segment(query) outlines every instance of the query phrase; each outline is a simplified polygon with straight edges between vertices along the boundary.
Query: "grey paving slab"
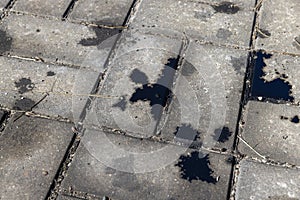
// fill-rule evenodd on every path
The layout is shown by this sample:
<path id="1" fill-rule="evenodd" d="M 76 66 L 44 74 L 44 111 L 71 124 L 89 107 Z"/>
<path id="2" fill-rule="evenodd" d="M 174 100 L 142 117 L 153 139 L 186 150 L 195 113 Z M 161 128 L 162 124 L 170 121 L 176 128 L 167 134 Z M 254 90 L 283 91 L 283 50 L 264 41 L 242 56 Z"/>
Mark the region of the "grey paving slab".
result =
<path id="1" fill-rule="evenodd" d="M 1 159 L 0 166 L 0 187 L 0 195 L 1 199 L 44 199 L 46 196 L 51 184 L 69 144 L 73 136 L 71 129 L 71 124 L 64 123 L 36 118 L 22 117 L 15 121 L 16 117 L 15 115 L 6 127 L 0 137 L 0 155 Z"/>
<path id="2" fill-rule="evenodd" d="M 21 1 L 16 1 L 16 2 L 13 7 L 13 10 L 18 11 L 26 12 L 27 13 L 45 16 L 53 16 L 59 18 L 61 18 L 66 10 L 67 10 L 68 6 L 71 1 L 72 0 L 49 0 L 45 1 L 41 0 L 19 0 Z"/>
<path id="3" fill-rule="evenodd" d="M 2 46 L 0 50 L 0 54 L 7 54 L 30 57 L 38 57 L 50 62 L 55 62 L 79 66 L 86 67 L 99 67 L 103 62 L 103 52 L 106 53 L 111 49 L 101 46 L 103 41 L 118 33 L 118 30 L 106 29 L 91 28 L 81 25 L 60 21 L 45 19 L 27 15 L 19 15 L 11 14 L 3 20 L 0 26 L 0 30 L 3 35 L 0 42 Z M 104 69 L 100 67 L 99 69 L 103 71 Z"/>
<path id="4" fill-rule="evenodd" d="M 300 125 L 299 120 L 300 114 L 299 107 L 280 104 L 275 104 L 260 102 L 250 101 L 247 106 L 244 120 L 245 124 L 242 136 L 246 142 L 258 152 L 263 155 L 277 161 L 286 162 L 299 165 L 300 161 L 299 153 L 299 129 Z M 257 155 L 248 147 L 241 142 L 240 141 L 238 149 L 243 153 L 252 156 L 257 157 Z"/>
<path id="5" fill-rule="evenodd" d="M 249 45 L 251 30 L 251 26 L 254 16 L 253 8 L 255 4 L 255 1 L 236 0 L 232 1 L 224 1 L 216 0 L 204 2 L 192 1 L 193 0 L 183 1 L 177 1 L 169 0 L 163 1 L 155 0 L 153 1 L 143 1 L 140 6 L 139 10 L 131 25 L 131 28 L 139 29 L 143 29 L 143 27 L 150 27 L 164 29 L 169 31 L 172 30 L 183 33 L 184 32 L 189 36 L 196 39 L 211 41 L 218 44 L 228 44 L 248 47 Z"/>
<path id="6" fill-rule="evenodd" d="M 241 162 L 239 175 L 238 178 L 235 199 L 240 200 L 248 199 L 259 200 L 263 199 L 266 200 L 296 200 L 300 198 L 299 179 L 300 181 L 300 171 L 295 169 L 290 169 L 279 167 L 267 165 L 256 163 L 249 161 L 245 160 Z"/>
<path id="7" fill-rule="evenodd" d="M 126 18 L 127 14 L 130 10 L 133 0 L 89 0 L 85 1 L 79 0 L 81 1 L 76 2 L 74 8 L 69 17 L 69 19 L 77 21 L 82 21 L 95 23 L 101 25 L 119 26 L 123 25 L 124 22 Z"/>
<path id="8" fill-rule="evenodd" d="M 100 88 L 99 96 L 94 102 L 93 106 L 85 123 L 89 126 L 104 126 L 124 131 L 128 134 L 138 137 L 149 137 L 153 135 L 163 112 L 163 108 L 167 102 L 165 100 L 168 96 L 168 90 L 164 89 L 168 87 L 172 88 L 174 78 L 176 63 L 182 44 L 181 38 L 177 39 L 173 39 L 150 34 L 144 34 L 137 32 L 125 32 L 121 39 L 119 48 L 116 51 L 116 56 L 109 66 L 110 70 Z"/>
<path id="9" fill-rule="evenodd" d="M 285 1 L 275 0 L 273 1 L 264 1 L 261 8 L 258 21 L 259 25 L 258 30 L 258 37 L 256 41 L 256 48 L 263 48 L 269 50 L 273 50 L 281 52 L 300 53 L 300 45 L 299 32 L 300 20 L 299 22 L 300 14 L 300 2 L 292 0 Z"/>
<path id="10" fill-rule="evenodd" d="M 83 143 L 81 143 L 73 162 L 68 171 L 68 173 L 62 184 L 62 190 L 66 194 L 71 194 L 70 188 L 74 191 L 81 191 L 98 196 L 106 196 L 116 200 L 119 199 L 226 199 L 231 164 L 227 163 L 227 156 L 210 154 L 200 158 L 197 152 L 190 152 L 179 156 L 173 162 L 152 172 L 142 173 L 129 173 L 128 171 L 133 165 L 137 164 L 136 155 L 125 157 L 120 156 L 118 157 L 113 157 L 116 168 L 122 166 L 123 171 L 117 170 L 110 165 L 104 165 L 106 158 L 101 159 L 88 151 Z M 152 142 L 152 144 L 145 141 L 141 142 L 140 139 L 131 139 L 121 136 L 112 136 L 108 138 L 121 148 L 127 149 L 131 152 L 140 153 L 142 149 L 147 152 L 150 146 L 157 148 L 156 143 Z M 158 157 L 155 164 L 160 165 L 166 158 L 162 157 Z M 106 147 L 97 149 L 107 151 Z M 141 143 L 145 145 L 142 148 Z"/>
<path id="11" fill-rule="evenodd" d="M 41 114 L 55 116 L 61 116 L 73 120 L 79 115 L 79 110 L 82 111 L 83 107 L 80 108 L 75 102 L 84 101 L 88 98 L 88 95 L 97 79 L 97 72 L 90 69 L 76 69 L 63 66 L 49 64 L 13 58 L 0 57 L 0 75 L 1 79 L 0 84 L 0 104 L 5 107 L 11 109 L 27 111 L 32 110 Z M 80 76 L 89 77 L 89 79 L 84 81 L 86 82 L 85 87 L 81 86 L 79 89 L 75 82 L 82 77 Z M 37 105 L 36 104 L 48 94 L 49 95 Z"/>
<path id="12" fill-rule="evenodd" d="M 182 67 L 174 89 L 174 93 L 176 97 L 170 106 L 167 118 L 162 122 L 161 129 L 161 133 L 160 137 L 165 140 L 182 143 L 197 141 L 193 143 L 199 144 L 203 143 L 203 145 L 209 148 L 219 147 L 229 149 L 232 147 L 239 109 L 244 78 L 247 62 L 247 52 L 243 51 L 224 48 L 206 45 L 201 45 L 192 41 L 185 55 L 185 62 Z"/>

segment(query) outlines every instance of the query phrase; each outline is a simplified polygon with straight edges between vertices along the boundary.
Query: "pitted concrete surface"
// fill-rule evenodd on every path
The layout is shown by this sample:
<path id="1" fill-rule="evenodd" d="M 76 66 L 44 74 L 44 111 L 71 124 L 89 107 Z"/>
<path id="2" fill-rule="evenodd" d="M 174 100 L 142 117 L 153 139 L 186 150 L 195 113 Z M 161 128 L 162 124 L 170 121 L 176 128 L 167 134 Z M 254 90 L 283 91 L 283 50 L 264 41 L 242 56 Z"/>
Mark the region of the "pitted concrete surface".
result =
<path id="1" fill-rule="evenodd" d="M 164 1 L 150 0 L 44 0 L 2 0 L 0 4 L 0 167 L 0 199 L 52 199 L 65 200 L 88 199 L 112 200 L 135 199 L 160 199 L 175 200 L 214 199 L 227 200 L 254 199 L 291 200 L 300 199 L 299 188 L 299 123 L 300 117 L 299 106 L 300 90 L 299 75 L 300 38 L 299 31 L 299 2 L 291 0 L 286 1 L 272 0 L 238 0 L 222 1 L 168 0 Z"/>

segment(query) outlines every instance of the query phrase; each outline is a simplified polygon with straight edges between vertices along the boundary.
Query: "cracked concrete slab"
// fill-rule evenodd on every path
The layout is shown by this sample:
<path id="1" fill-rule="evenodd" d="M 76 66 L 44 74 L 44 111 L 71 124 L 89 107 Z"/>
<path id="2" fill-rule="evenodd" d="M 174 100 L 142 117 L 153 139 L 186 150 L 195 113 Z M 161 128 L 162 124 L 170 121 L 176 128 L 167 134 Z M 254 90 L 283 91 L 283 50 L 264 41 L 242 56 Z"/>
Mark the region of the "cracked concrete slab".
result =
<path id="1" fill-rule="evenodd" d="M 299 144 L 299 129 L 300 125 L 299 121 L 300 115 L 299 108 L 295 106 L 280 104 L 275 104 L 262 102 L 250 101 L 247 106 L 243 121 L 244 120 L 245 124 L 243 128 L 242 137 L 249 145 L 262 155 L 276 161 L 299 165 L 300 161 L 299 153 L 300 149 Z M 260 158 L 258 155 L 240 140 L 238 148 L 241 153 L 255 157 Z"/>
<path id="2" fill-rule="evenodd" d="M 292 0 L 284 1 L 276 0 L 271 1 L 263 1 L 261 9 L 259 13 L 257 32 L 258 37 L 256 41 L 256 49 L 262 49 L 271 50 L 279 52 L 285 52 L 294 53 L 299 55 L 300 51 L 300 37 L 299 32 L 300 20 L 299 22 L 300 14 L 300 2 Z"/>
<path id="3" fill-rule="evenodd" d="M 74 8 L 69 17 L 70 20 L 74 20 L 75 21 L 95 23 L 99 25 L 116 26 L 122 26 L 125 21 L 127 14 L 130 10 L 133 0 L 89 0 L 85 1 L 80 1 L 76 2 Z"/>
<path id="4" fill-rule="evenodd" d="M 185 1 L 179 1 L 167 0 L 163 1 L 155 0 L 153 1 L 142 1 L 136 16 L 133 20 L 133 22 L 129 27 L 136 29 L 142 29 L 146 27 L 154 29 L 160 29 L 163 31 L 170 31 L 172 30 L 178 32 L 185 33 L 192 38 L 201 40 L 210 41 L 214 43 L 226 45 L 226 44 L 235 45 L 248 48 L 251 36 L 251 26 L 254 16 L 255 0 L 247 1 L 242 0 L 226 1 L 215 0 L 207 2 L 200 2 L 191 0 Z"/>
<path id="5" fill-rule="evenodd" d="M 71 0 L 22 0 L 18 0 L 13 7 L 13 10 L 27 13 L 32 14 L 44 16 L 52 16 L 58 18 L 62 18 L 63 15 L 65 11 L 66 11 Z"/>
<path id="6" fill-rule="evenodd" d="M 72 124 L 68 124 L 50 120 L 28 117 L 24 116 L 18 119 L 16 114 L 10 120 L 4 131 L 0 137 L 0 155 L 1 159 L 0 166 L 0 174 L 1 178 L 0 183 L 0 195 L 1 199 L 44 199 L 46 196 L 49 190 L 54 177 L 65 154 L 68 146 L 71 141 L 73 134 L 71 130 Z"/>
<path id="7" fill-rule="evenodd" d="M 299 170 L 295 169 L 290 169 L 282 167 L 274 166 L 252 162 L 251 161 L 243 160 L 240 164 L 239 172 L 239 176 L 237 182 L 235 198 L 239 200 L 247 199 L 260 200 L 295 200 L 299 199 L 300 195 L 300 191 L 299 186 L 300 175 Z"/>

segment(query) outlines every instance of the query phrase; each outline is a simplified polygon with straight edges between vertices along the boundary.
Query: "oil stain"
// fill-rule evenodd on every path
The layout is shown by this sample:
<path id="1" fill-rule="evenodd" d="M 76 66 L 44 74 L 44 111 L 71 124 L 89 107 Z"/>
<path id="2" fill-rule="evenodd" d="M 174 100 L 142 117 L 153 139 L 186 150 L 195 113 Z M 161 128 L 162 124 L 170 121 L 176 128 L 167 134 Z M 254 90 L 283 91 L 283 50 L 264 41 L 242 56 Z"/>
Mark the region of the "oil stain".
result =
<path id="1" fill-rule="evenodd" d="M 232 33 L 232 32 L 226 29 L 221 28 L 219 29 L 218 30 L 216 36 L 221 39 L 226 40 L 231 37 Z"/>
<path id="2" fill-rule="evenodd" d="M 298 116 L 294 116 L 291 120 L 292 123 L 294 123 L 298 124 L 299 122 L 299 117 Z"/>
<path id="3" fill-rule="evenodd" d="M 172 92 L 169 88 L 173 87 L 172 86 L 175 73 L 178 67 L 178 59 L 174 58 L 170 58 L 162 71 L 162 75 L 159 78 L 156 83 L 150 83 L 146 74 L 138 69 L 134 69 L 131 74 L 130 77 L 133 82 L 137 84 L 142 84 L 142 87 L 137 88 L 130 98 L 130 102 L 134 103 L 140 101 L 148 101 L 151 107 L 151 111 L 152 115 L 155 120 L 159 120 L 161 113 L 161 107 L 166 107 L 168 100 L 171 96 Z M 160 105 L 160 107 L 154 105 Z"/>
<path id="4" fill-rule="evenodd" d="M 33 90 L 35 86 L 34 82 L 33 84 L 30 78 L 21 78 L 19 81 L 15 82 L 15 86 L 18 88 L 18 92 L 21 94 L 28 92 Z"/>
<path id="5" fill-rule="evenodd" d="M 32 100 L 28 98 L 22 98 L 16 101 L 14 106 L 13 109 L 18 110 L 26 111 L 30 111 L 31 110 L 33 106 L 35 106 L 36 103 Z"/>
<path id="6" fill-rule="evenodd" d="M 228 127 L 225 127 L 217 129 L 214 131 L 215 135 L 213 136 L 214 140 L 215 140 L 219 142 L 223 143 L 229 140 L 229 139 L 232 135 L 232 133 Z"/>
<path id="7" fill-rule="evenodd" d="M 255 61 L 254 72 L 252 82 L 251 96 L 254 97 L 259 97 L 270 98 L 276 100 L 294 101 L 294 97 L 291 96 L 291 92 L 292 86 L 287 81 L 283 79 L 283 77 L 278 78 L 270 82 L 265 82 L 263 78 L 262 78 L 265 74 L 262 69 L 266 66 L 264 60 L 267 59 L 271 58 L 272 54 L 268 54 L 262 51 L 258 51 L 257 53 L 256 51 L 256 57 Z"/>
<path id="8" fill-rule="evenodd" d="M 47 76 L 55 76 L 56 74 L 56 73 L 52 71 L 48 71 L 47 74 Z"/>
<path id="9" fill-rule="evenodd" d="M 176 142 L 180 142 L 184 144 L 189 144 L 194 141 L 196 141 L 199 137 L 200 139 L 200 133 L 196 130 L 190 125 L 186 124 L 184 124 L 179 127 L 176 128 L 176 132 L 174 133 L 175 137 L 174 139 Z"/>
<path id="10" fill-rule="evenodd" d="M 121 100 L 112 106 L 113 107 L 117 107 L 121 109 L 122 111 L 126 111 L 125 110 L 127 106 L 126 96 L 123 96 L 119 99 Z"/>
<path id="11" fill-rule="evenodd" d="M 197 70 L 190 62 L 186 61 L 185 62 L 182 67 L 181 72 L 182 75 L 188 77 L 188 76 L 192 76 Z"/>
<path id="12" fill-rule="evenodd" d="M 212 5 L 213 8 L 216 12 L 230 14 L 235 14 L 241 9 L 233 3 L 231 2 L 223 1 L 225 2 L 222 2 L 216 5 Z"/>
<path id="13" fill-rule="evenodd" d="M 246 62 L 246 57 L 231 57 L 231 61 L 230 61 L 234 69 L 237 73 L 241 75 L 243 74 L 242 69 L 245 66 Z"/>
<path id="14" fill-rule="evenodd" d="M 205 156 L 198 152 L 194 151 L 189 155 L 185 156 L 185 155 L 180 156 L 179 161 L 175 166 L 181 167 L 180 168 L 181 174 L 181 178 L 189 181 L 190 182 L 194 181 L 192 180 L 199 181 L 197 180 L 203 181 L 209 183 L 216 184 L 217 182 L 216 178 L 212 176 L 213 172 L 213 171 L 210 167 L 209 155 Z"/>
<path id="15" fill-rule="evenodd" d="M 261 38 L 267 38 L 271 36 L 271 34 L 268 30 L 262 29 L 260 28 L 257 32 L 257 36 Z"/>
<path id="16" fill-rule="evenodd" d="M 0 54 L 2 54 L 10 50 L 12 45 L 12 38 L 9 36 L 8 35 L 5 31 L 1 30 L 0 31 Z"/>

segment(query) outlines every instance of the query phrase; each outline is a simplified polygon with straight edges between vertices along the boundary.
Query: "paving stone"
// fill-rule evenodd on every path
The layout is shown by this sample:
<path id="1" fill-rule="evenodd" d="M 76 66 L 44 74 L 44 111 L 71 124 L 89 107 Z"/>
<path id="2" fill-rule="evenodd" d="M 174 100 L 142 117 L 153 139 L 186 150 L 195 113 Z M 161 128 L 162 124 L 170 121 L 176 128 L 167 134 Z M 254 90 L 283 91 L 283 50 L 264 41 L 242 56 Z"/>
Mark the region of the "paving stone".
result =
<path id="1" fill-rule="evenodd" d="M 1 179 L 0 184 L 0 195 L 1 199 L 43 199 L 45 198 L 60 164 L 66 152 L 68 146 L 73 136 L 71 129 L 72 124 L 69 124 L 43 119 L 27 117 L 22 117 L 17 120 L 17 116 L 13 116 L 0 137 L 0 155 L 1 159 L 0 168 L 0 175 Z"/>
<path id="2" fill-rule="evenodd" d="M 123 25 L 124 22 L 128 12 L 130 11 L 131 6 L 133 2 L 133 0 L 89 0 L 85 1 L 79 1 L 76 3 L 74 8 L 69 17 L 69 19 L 77 21 L 85 21 L 95 23 L 101 25 L 119 26 Z"/>
<path id="3" fill-rule="evenodd" d="M 254 0 L 249 1 L 239 0 L 230 1 L 225 2 L 225 1 L 216 0 L 205 2 L 199 2 L 190 0 L 186 1 L 176 1 L 170 0 L 162 1 L 157 0 L 153 1 L 143 1 L 131 26 L 132 28 L 141 29 L 144 27 L 153 27 L 153 29 L 171 30 L 185 33 L 192 38 L 209 41 L 219 44 L 228 44 L 248 47 L 251 35 L 251 26 L 254 16 L 253 8 L 255 4 Z"/>
<path id="4" fill-rule="evenodd" d="M 162 123 L 161 133 L 160 137 L 166 140 L 184 144 L 193 142 L 199 145 L 201 143 L 208 148 L 216 147 L 229 149 L 232 148 L 238 115 L 244 78 L 247 62 L 247 52 L 243 51 L 198 44 L 192 41 L 185 55 L 185 62 L 180 72 L 180 75 L 176 82 L 176 87 L 174 90 L 175 97 L 169 109 L 167 118 Z"/>
<path id="5" fill-rule="evenodd" d="M 62 187 L 66 194 L 70 193 L 69 188 L 75 191 L 83 191 L 98 196 L 107 196 L 113 199 L 207 199 L 226 199 L 231 165 L 226 161 L 229 157 L 215 154 L 210 154 L 203 157 L 199 157 L 198 152 L 193 152 L 189 151 L 190 154 L 178 155 L 177 159 L 168 165 L 151 172 L 143 173 L 129 173 L 128 170 L 137 162 L 135 155 L 127 157 L 112 157 L 115 161 L 115 167 L 122 166 L 123 171 L 117 170 L 110 165 L 106 166 L 104 159 L 97 158 L 86 149 L 84 144 L 89 143 L 81 143 L 74 159 L 62 184 Z M 156 143 L 150 144 L 146 141 L 141 142 L 140 139 L 129 138 L 122 136 L 110 136 L 111 143 L 120 143 L 120 148 L 126 148 L 127 151 L 138 153 L 144 148 L 149 149 L 149 146 L 156 148 Z M 165 157 L 158 157 L 155 164 L 159 165 L 164 161 Z M 101 147 L 97 150 L 109 150 Z M 139 145 L 144 144 L 143 148 Z M 90 135 L 90 132 L 85 133 Z"/>
<path id="6" fill-rule="evenodd" d="M 79 113 L 84 109 L 75 103 L 79 101 L 85 102 L 88 96 L 88 95 L 97 79 L 97 72 L 90 69 L 76 69 L 63 66 L 49 64 L 38 62 L 23 60 L 14 58 L 0 57 L 0 75 L 1 79 L 0 84 L 1 85 L 0 92 L 0 104 L 10 109 L 27 111 L 32 110 L 38 113 L 54 116 L 58 115 L 73 120 L 75 116 L 77 120 Z M 86 82 L 85 87 L 76 85 L 76 81 L 82 76 L 90 78 Z M 46 94 L 50 94 L 45 99 L 35 106 Z"/>
<path id="7" fill-rule="evenodd" d="M 260 10 L 258 22 L 259 22 L 258 33 L 258 37 L 256 41 L 256 48 L 260 49 L 273 50 L 281 52 L 300 53 L 300 37 L 299 32 L 300 20 L 299 22 L 300 14 L 300 2 L 292 0 L 285 1 L 276 0 L 272 1 L 264 1 Z"/>
<path id="8" fill-rule="evenodd" d="M 249 161 L 243 160 L 241 163 L 239 176 L 238 178 L 235 199 L 241 200 L 245 199 L 258 200 L 262 199 L 269 200 L 295 200 L 300 198 L 299 179 L 300 181 L 300 171 L 295 169 L 289 169 L 281 167 L 267 165 L 256 163 Z"/>
<path id="9" fill-rule="evenodd" d="M 0 49 L 0 54 L 7 54 L 30 57 L 38 57 L 49 62 L 55 62 L 79 66 L 86 67 L 96 67 L 103 72 L 104 68 L 96 62 L 100 60 L 102 64 L 103 53 L 106 54 L 111 50 L 106 47 L 103 41 L 109 38 L 109 41 L 117 37 L 110 37 L 118 33 L 118 30 L 107 29 L 91 28 L 81 25 L 35 17 L 27 15 L 16 15 L 12 14 L 5 18 L 0 26 L 0 30 L 3 35 L 1 39 L 0 44 L 3 45 Z"/>
<path id="10" fill-rule="evenodd" d="M 71 0 L 45 0 L 47 1 L 39 0 L 21 0 L 16 2 L 13 8 L 13 10 L 20 11 L 32 14 L 40 15 L 45 16 L 53 16 L 59 18 L 61 18 L 68 7 L 69 3 L 70 5 Z"/>
<path id="11" fill-rule="evenodd" d="M 167 87 L 171 88 L 173 83 L 176 64 L 177 60 L 182 44 L 181 38 L 177 40 L 150 34 L 143 34 L 136 32 L 125 32 L 120 41 L 120 46 L 116 51 L 116 56 L 109 66 L 110 70 L 108 75 L 100 88 L 99 97 L 95 101 L 88 117 L 85 123 L 89 125 L 104 126 L 124 131 L 133 136 L 140 137 L 149 137 L 153 135 L 162 114 L 168 95 L 168 91 Z"/>
<path id="12" fill-rule="evenodd" d="M 299 129 L 300 125 L 299 120 L 300 115 L 299 108 L 295 106 L 280 104 L 275 104 L 260 102 L 250 101 L 247 106 L 245 117 L 245 125 L 242 136 L 246 142 L 258 152 L 263 155 L 277 161 L 286 162 L 299 165 L 300 161 L 300 158 L 298 153 L 300 149 L 299 144 Z M 257 156 L 251 149 L 241 142 L 239 144 L 239 150 L 244 154 L 256 157 Z"/>

